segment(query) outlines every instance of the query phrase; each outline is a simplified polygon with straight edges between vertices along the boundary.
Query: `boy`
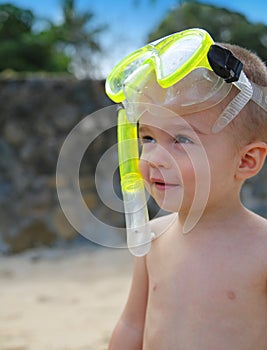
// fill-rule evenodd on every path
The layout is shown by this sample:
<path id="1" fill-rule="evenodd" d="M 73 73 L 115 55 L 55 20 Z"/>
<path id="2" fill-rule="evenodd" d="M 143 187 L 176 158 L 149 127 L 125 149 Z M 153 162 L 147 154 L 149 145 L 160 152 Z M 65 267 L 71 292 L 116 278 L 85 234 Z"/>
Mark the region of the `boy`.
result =
<path id="1" fill-rule="evenodd" d="M 240 202 L 240 191 L 245 180 L 257 174 L 263 166 L 267 151 L 267 112 L 250 99 L 233 120 L 222 123 L 221 115 L 238 94 L 236 86 L 232 87 L 219 102 L 211 103 L 211 107 L 199 108 L 197 102 L 190 111 L 185 112 L 179 93 L 183 88 L 174 88 L 176 83 L 165 90 L 158 83 L 153 69 L 140 83 L 139 77 L 135 81 L 137 94 L 130 96 L 125 88 L 126 98 L 142 103 L 153 103 L 154 108 L 139 109 L 139 136 L 142 146 L 140 169 L 148 190 L 162 209 L 173 213 L 151 221 L 151 227 L 156 236 L 152 243 L 150 252 L 144 257 L 135 258 L 133 278 L 128 300 L 110 341 L 108 350 L 267 350 L 267 221 L 246 209 Z M 221 44 L 232 52 L 243 64 L 243 70 L 249 81 L 267 87 L 267 68 L 254 54 L 236 46 Z M 201 215 L 187 234 L 183 234 L 186 220 L 199 211 Z M 199 86 L 189 74 L 181 81 L 188 86 L 184 90 L 185 94 Z M 202 199 L 199 206 L 190 212 L 197 193 Z M 209 192 L 206 198 L 201 184 L 209 181 Z M 201 172 L 201 165 L 207 161 L 209 168 Z M 216 125 L 224 125 L 214 133 Z"/>

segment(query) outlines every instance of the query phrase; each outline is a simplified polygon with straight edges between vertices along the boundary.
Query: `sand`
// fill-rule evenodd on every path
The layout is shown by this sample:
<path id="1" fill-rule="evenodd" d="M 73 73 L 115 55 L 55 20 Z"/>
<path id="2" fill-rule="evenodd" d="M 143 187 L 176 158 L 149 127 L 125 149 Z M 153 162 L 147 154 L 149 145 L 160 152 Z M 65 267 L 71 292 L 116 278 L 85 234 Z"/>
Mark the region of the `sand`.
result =
<path id="1" fill-rule="evenodd" d="M 130 285 L 133 257 L 124 249 L 110 249 L 88 245 L 84 246 L 33 250 L 17 255 L 5 257 L 0 257 L 0 350 L 102 350 L 107 349 L 108 340 L 125 303 Z"/>

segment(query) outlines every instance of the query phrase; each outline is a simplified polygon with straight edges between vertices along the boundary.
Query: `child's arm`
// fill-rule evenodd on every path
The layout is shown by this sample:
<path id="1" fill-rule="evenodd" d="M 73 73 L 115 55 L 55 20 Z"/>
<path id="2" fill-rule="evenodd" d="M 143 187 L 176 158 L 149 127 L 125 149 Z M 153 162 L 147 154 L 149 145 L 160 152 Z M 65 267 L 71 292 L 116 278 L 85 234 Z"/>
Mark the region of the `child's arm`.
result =
<path id="1" fill-rule="evenodd" d="M 113 332 L 110 342 L 108 350 L 126 350 L 142 350 L 143 339 L 143 335 L 146 311 L 148 288 L 148 281 L 145 257 L 135 258 L 133 278 L 128 300 L 121 316 Z"/>

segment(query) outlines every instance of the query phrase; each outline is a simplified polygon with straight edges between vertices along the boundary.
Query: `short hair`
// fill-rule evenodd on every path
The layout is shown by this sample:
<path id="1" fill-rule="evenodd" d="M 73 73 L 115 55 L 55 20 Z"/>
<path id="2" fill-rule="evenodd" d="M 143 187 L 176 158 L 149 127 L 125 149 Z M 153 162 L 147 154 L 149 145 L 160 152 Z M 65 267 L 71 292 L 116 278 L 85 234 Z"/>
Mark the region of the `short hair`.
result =
<path id="1" fill-rule="evenodd" d="M 237 128 L 239 138 L 241 142 L 252 142 L 257 140 L 267 142 L 267 112 L 251 100 L 241 111 L 237 117 L 229 124 L 235 129 Z M 238 58 L 243 64 L 243 70 L 249 80 L 260 86 L 267 86 L 267 67 L 258 55 L 245 48 L 235 45 L 227 43 L 221 43 L 219 44 L 232 52 L 234 56 Z"/>

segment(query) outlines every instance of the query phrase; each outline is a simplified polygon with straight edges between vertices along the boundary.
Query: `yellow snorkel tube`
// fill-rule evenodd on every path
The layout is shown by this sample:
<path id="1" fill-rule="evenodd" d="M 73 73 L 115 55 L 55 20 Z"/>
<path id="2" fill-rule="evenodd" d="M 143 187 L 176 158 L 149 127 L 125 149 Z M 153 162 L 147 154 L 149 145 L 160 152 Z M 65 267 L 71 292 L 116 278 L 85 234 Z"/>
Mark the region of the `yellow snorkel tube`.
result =
<path id="1" fill-rule="evenodd" d="M 118 152 L 121 183 L 121 187 L 123 196 L 127 234 L 127 245 L 132 254 L 136 256 L 143 256 L 149 252 L 151 244 L 151 234 L 149 226 L 149 219 L 144 186 L 144 182 L 139 171 L 138 163 L 139 159 L 137 136 L 137 128 L 136 123 L 130 123 L 128 120 L 125 109 L 121 108 L 118 113 Z"/>

